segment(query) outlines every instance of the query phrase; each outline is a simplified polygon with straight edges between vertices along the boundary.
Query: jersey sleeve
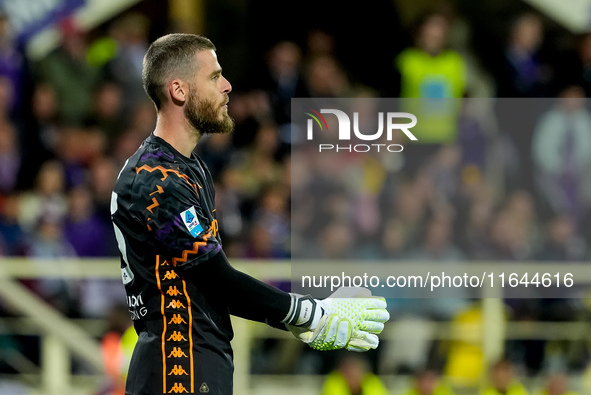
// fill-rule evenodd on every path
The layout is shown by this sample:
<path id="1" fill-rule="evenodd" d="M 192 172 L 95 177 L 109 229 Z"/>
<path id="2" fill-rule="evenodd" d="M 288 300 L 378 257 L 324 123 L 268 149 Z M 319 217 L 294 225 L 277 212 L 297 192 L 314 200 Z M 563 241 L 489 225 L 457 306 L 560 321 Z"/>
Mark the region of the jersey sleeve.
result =
<path id="1" fill-rule="evenodd" d="M 199 185 L 190 183 L 187 177 L 177 171 L 164 169 L 148 170 L 140 169 L 132 186 L 133 196 L 132 212 L 141 225 L 146 227 L 150 236 L 149 240 L 162 256 L 170 257 L 174 266 L 194 266 L 211 258 L 221 250 L 221 246 L 217 237 L 217 223 L 213 223 L 203 211 L 200 195 L 202 191 Z"/>

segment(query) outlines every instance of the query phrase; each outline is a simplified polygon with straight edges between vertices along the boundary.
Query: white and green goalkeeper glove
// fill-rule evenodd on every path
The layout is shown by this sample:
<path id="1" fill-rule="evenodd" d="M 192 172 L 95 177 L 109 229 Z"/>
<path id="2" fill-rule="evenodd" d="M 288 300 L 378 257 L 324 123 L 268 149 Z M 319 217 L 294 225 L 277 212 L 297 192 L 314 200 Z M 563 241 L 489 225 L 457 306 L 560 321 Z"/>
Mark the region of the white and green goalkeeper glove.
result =
<path id="1" fill-rule="evenodd" d="M 371 290 L 364 288 L 342 287 L 326 299 L 320 300 L 314 299 L 310 296 L 305 296 L 290 294 L 292 298 L 290 312 L 283 321 L 294 335 L 312 348 L 318 350 L 332 350 L 344 348 L 348 350 L 361 352 L 377 348 L 379 341 L 377 334 L 381 333 L 384 328 L 384 324 L 389 318 L 385 298 L 371 296 Z"/>

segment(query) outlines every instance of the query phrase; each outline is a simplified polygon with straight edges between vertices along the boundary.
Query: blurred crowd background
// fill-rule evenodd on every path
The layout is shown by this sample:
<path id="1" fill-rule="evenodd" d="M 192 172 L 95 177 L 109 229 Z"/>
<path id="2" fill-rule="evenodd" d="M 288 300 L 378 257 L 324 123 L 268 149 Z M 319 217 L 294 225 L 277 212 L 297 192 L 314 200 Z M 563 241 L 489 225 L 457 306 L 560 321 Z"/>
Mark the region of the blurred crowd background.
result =
<path id="1" fill-rule="evenodd" d="M 591 112 L 585 99 L 591 91 L 591 34 L 574 34 L 522 1 L 411 1 L 369 0 L 363 6 L 331 1 L 279 5 L 267 0 L 258 2 L 207 2 L 204 33 L 214 41 L 225 75 L 233 85 L 228 111 L 237 123 L 232 135 L 214 135 L 203 138 L 196 150 L 210 168 L 216 184 L 216 204 L 225 251 L 230 258 L 289 259 L 291 222 L 299 229 L 317 229 L 315 252 L 319 257 L 385 260 L 506 261 L 585 261 L 589 259 L 591 185 L 585 174 L 591 167 Z M 142 58 L 152 39 L 171 31 L 192 31 L 192 27 L 171 24 L 165 2 L 145 1 L 88 32 L 66 17 L 59 23 L 60 45 L 42 59 L 31 59 L 14 38 L 7 15 L 0 14 L 0 256 L 43 258 L 119 256 L 108 213 L 111 191 L 120 168 L 155 127 L 155 109 L 141 88 Z M 353 203 L 339 199 L 338 190 L 321 197 L 322 216 L 291 214 L 291 181 L 322 182 L 304 177 L 309 158 L 291 154 L 290 99 L 295 97 L 521 98 L 517 101 L 487 99 L 487 117 L 476 116 L 480 107 L 467 108 L 453 133 L 436 134 L 386 160 L 353 154 L 315 164 L 349 177 L 351 168 L 367 192 Z M 70 317 L 103 317 L 126 301 L 120 282 L 96 281 L 30 280 L 26 285 Z M 523 376 L 585 370 L 590 357 L 587 344 L 559 345 L 533 340 L 510 345 L 503 369 L 512 364 Z M 583 299 L 508 304 L 513 320 L 571 321 L 588 319 L 589 311 Z M 462 319 L 473 307 L 465 307 L 440 315 L 436 306 L 423 318 Z M 255 373 L 274 373 L 275 364 L 255 361 Z M 260 344 L 259 361 L 268 361 L 268 344 Z M 336 365 L 324 362 L 313 365 L 325 373 Z M 424 366 L 411 366 L 412 371 L 434 367 L 423 357 Z M 9 346 L 24 347 L 17 339 L 3 339 Z M 520 122 L 513 122 L 513 109 L 520 108 Z M 364 246 L 352 255 L 353 240 Z M 445 364 L 438 355 L 436 370 Z M 380 358 L 373 355 L 374 371 Z"/>

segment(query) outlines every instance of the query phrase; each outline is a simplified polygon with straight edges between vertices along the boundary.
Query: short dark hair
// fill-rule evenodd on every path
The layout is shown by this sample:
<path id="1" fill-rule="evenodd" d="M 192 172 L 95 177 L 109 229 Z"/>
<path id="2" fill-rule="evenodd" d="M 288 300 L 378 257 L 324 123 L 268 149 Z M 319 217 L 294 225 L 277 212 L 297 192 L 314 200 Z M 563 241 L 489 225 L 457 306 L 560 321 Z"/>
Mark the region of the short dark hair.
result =
<path id="1" fill-rule="evenodd" d="M 167 97 L 165 91 L 165 85 L 168 80 L 176 78 L 186 79 L 192 73 L 196 73 L 199 66 L 195 61 L 194 57 L 195 53 L 205 50 L 216 50 L 214 45 L 208 38 L 194 34 L 172 33 L 159 38 L 150 45 L 144 57 L 142 75 L 144 89 L 155 105 L 158 111 L 166 101 Z"/>

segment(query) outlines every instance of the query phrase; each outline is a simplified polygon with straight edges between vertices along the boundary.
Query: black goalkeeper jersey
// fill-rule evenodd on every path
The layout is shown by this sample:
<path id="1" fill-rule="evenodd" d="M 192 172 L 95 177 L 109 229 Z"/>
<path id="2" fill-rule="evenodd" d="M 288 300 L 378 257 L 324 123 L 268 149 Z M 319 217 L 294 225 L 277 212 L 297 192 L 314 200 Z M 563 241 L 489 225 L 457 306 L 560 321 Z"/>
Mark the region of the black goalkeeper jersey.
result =
<path id="1" fill-rule="evenodd" d="M 207 296 L 204 288 L 211 287 L 214 279 L 196 279 L 190 270 L 216 256 L 222 250 L 215 213 L 213 181 L 204 163 L 194 154 L 188 159 L 161 138 L 151 135 L 127 162 L 119 175 L 111 200 L 111 213 L 121 255 L 121 275 L 127 294 L 127 303 L 139 337 L 131 362 L 125 394 L 133 395 L 183 393 L 231 394 L 233 366 L 230 342 L 233 336 L 227 304 Z"/>

